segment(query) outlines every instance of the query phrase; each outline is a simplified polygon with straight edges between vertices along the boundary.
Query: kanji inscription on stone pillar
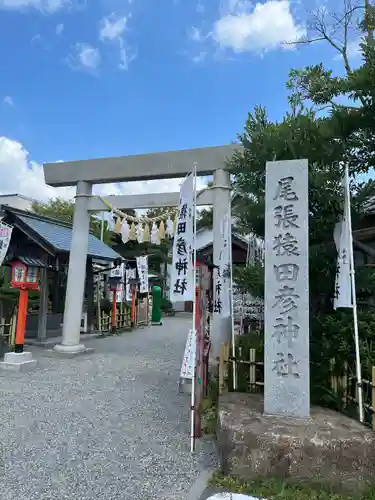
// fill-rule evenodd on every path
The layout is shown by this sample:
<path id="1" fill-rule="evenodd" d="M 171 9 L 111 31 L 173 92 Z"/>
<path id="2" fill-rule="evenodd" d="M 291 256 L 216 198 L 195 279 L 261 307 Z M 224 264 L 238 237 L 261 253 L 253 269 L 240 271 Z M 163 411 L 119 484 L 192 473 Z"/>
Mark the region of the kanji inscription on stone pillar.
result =
<path id="1" fill-rule="evenodd" d="M 310 416 L 309 365 L 309 293 L 308 260 L 308 160 L 291 160 L 285 161 L 268 162 L 266 166 L 265 276 L 265 350 L 264 354 L 265 386 L 264 410 L 266 414 L 306 418 Z"/>

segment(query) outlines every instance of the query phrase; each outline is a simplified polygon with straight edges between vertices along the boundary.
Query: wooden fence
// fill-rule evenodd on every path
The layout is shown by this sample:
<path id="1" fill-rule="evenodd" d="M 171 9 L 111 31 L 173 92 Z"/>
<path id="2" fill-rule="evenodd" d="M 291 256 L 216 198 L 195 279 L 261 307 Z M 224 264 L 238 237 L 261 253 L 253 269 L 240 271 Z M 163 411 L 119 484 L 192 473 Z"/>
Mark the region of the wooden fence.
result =
<path id="1" fill-rule="evenodd" d="M 139 301 L 136 307 L 135 322 L 135 326 L 147 326 L 149 322 L 149 305 L 147 299 L 142 299 L 144 300 Z M 117 329 L 120 330 L 125 328 L 129 328 L 132 326 L 131 313 L 131 309 L 122 304 L 116 311 L 117 315 Z M 111 313 L 108 314 L 102 311 L 100 318 L 100 324 L 98 330 L 104 333 L 111 331 Z"/>
<path id="2" fill-rule="evenodd" d="M 11 351 L 14 349 L 16 332 L 17 316 L 17 308 L 15 307 L 8 323 L 7 324 L 5 318 L 0 318 L 0 339 L 3 345 L 8 345 Z"/>
<path id="3" fill-rule="evenodd" d="M 236 360 L 238 384 L 238 388 L 239 392 L 257 393 L 263 393 L 264 389 L 264 363 L 261 359 L 261 353 L 254 348 L 249 348 L 246 353 L 244 348 L 238 347 L 236 350 Z M 339 367 L 333 358 L 330 363 L 330 385 L 327 389 L 341 401 L 341 408 L 344 414 L 351 408 L 358 409 L 358 401 L 357 382 L 356 377 L 352 375 L 347 362 L 343 366 Z M 228 391 L 232 385 L 230 374 L 232 372 L 231 365 L 233 365 L 231 343 L 225 343 L 220 345 L 219 378 L 219 394 Z M 375 367 L 372 367 L 372 375 L 371 380 L 362 379 L 362 385 L 365 415 L 366 413 L 365 424 L 370 425 L 375 431 Z"/>
<path id="4" fill-rule="evenodd" d="M 117 310 L 117 329 L 120 330 L 126 328 L 131 328 L 131 314 L 129 309 L 126 308 L 122 310 L 120 309 Z M 99 330 L 104 333 L 111 331 L 111 314 L 107 314 L 104 312 L 102 312 L 101 317 L 101 321 Z"/>

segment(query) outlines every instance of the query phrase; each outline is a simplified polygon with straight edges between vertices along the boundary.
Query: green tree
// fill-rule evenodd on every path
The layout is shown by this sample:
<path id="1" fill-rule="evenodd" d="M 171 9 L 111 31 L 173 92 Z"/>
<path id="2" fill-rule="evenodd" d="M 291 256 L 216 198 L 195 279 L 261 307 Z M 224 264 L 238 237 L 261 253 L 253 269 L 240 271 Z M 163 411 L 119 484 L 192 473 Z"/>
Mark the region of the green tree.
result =
<path id="1" fill-rule="evenodd" d="M 197 215 L 197 223 L 196 225 L 198 230 L 205 228 L 211 229 L 213 226 L 213 209 L 214 208 L 210 207 L 209 208 L 205 208 L 198 210 Z M 203 189 L 209 189 L 213 187 L 213 181 L 208 181 L 206 187 Z"/>
<path id="2" fill-rule="evenodd" d="M 373 36 L 375 21 L 375 8 L 366 0 L 362 3 L 353 3 L 349 0 L 343 0 L 341 12 L 329 12 L 326 7 L 321 7 L 310 15 L 309 36 L 299 42 L 307 44 L 323 41 L 334 50 L 343 62 L 343 69 L 335 75 L 330 68 L 325 68 L 322 63 L 291 71 L 287 87 L 291 92 L 290 101 L 298 107 L 309 101 L 316 110 L 323 110 L 329 114 L 329 122 L 330 132 L 335 141 L 343 145 L 343 155 L 340 159 L 348 163 L 352 174 L 366 172 L 375 165 L 375 157 L 372 152 L 375 136 L 375 116 L 374 112 L 375 80 L 375 46 Z M 362 63 L 357 67 L 353 67 L 349 52 L 360 39 L 357 61 Z"/>
<path id="3" fill-rule="evenodd" d="M 248 117 L 244 132 L 238 137 L 244 148 L 242 152 L 236 152 L 230 161 L 235 177 L 235 188 L 242 198 L 236 209 L 239 230 L 251 231 L 259 237 L 264 237 L 265 199 L 265 166 L 267 161 L 305 158 L 309 159 L 309 185 L 310 291 L 311 331 L 312 393 L 313 400 L 333 405 L 330 394 L 326 390 L 327 384 L 329 360 L 334 357 L 341 363 L 345 360 L 354 361 L 352 314 L 346 311 L 335 312 L 332 308 L 336 267 L 336 254 L 333 238 L 334 226 L 342 212 L 343 194 L 341 184 L 343 160 L 349 162 L 351 170 L 352 211 L 354 228 L 359 227 L 364 217 L 364 205 L 375 193 L 375 185 L 373 181 L 360 182 L 357 175 L 371 167 L 374 161 L 373 122 L 373 99 L 375 80 L 373 70 L 373 42 L 367 39 L 362 42 L 363 65 L 356 70 L 350 71 L 342 78 L 334 77 L 321 66 L 292 72 L 288 85 L 290 92 L 290 109 L 279 123 L 270 120 L 265 109 L 258 106 Z M 375 361 L 372 354 L 366 347 L 374 335 L 367 325 L 374 324 L 374 314 L 368 306 L 359 308 L 359 324 L 362 341 L 362 353 L 367 367 Z M 245 271 L 238 269 L 234 270 L 242 285 L 258 296 L 262 291 L 264 276 L 262 270 L 258 265 Z M 374 272 L 362 268 L 357 270 L 357 298 L 361 300 L 375 293 Z M 333 97 L 348 95 L 356 100 L 356 110 L 350 105 L 341 106 L 336 104 Z M 322 115 L 320 106 L 330 106 L 330 113 Z"/>

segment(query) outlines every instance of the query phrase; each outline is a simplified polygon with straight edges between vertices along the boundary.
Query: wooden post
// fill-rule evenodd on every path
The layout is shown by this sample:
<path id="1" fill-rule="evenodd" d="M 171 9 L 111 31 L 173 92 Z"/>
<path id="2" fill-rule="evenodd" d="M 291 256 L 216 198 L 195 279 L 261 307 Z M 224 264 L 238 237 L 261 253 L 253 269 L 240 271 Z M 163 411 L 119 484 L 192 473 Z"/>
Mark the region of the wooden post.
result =
<path id="1" fill-rule="evenodd" d="M 99 331 L 101 332 L 102 330 L 101 311 L 101 297 L 100 282 L 101 276 L 99 273 L 97 276 L 97 326 Z"/>
<path id="2" fill-rule="evenodd" d="M 375 409 L 375 368 L 373 365 L 372 370 L 372 401 L 371 405 L 374 412 Z M 375 432 L 375 415 L 373 412 L 372 414 L 372 427 Z"/>
<path id="3" fill-rule="evenodd" d="M 344 407 L 346 407 L 348 402 L 348 364 L 346 360 L 344 363 L 344 372 L 341 378 L 341 386 L 343 393 L 343 399 Z"/>
<path id="4" fill-rule="evenodd" d="M 255 364 L 256 358 L 256 351 L 254 348 L 250 348 L 249 351 L 249 363 L 250 361 L 249 368 L 249 376 L 250 392 L 257 392 L 256 381 L 256 368 Z"/>
<path id="5" fill-rule="evenodd" d="M 224 385 L 224 344 L 221 344 L 220 347 L 219 369 L 219 394 L 222 394 L 223 389 Z"/>
<path id="6" fill-rule="evenodd" d="M 16 333 L 17 313 L 17 305 L 14 309 L 10 322 L 9 342 L 9 344 L 12 350 L 14 349 L 15 343 Z"/>
<path id="7" fill-rule="evenodd" d="M 87 256 L 86 269 L 86 286 L 87 308 L 87 313 L 88 331 L 91 332 L 94 330 L 94 284 L 93 265 L 92 258 Z"/>
<path id="8" fill-rule="evenodd" d="M 131 320 L 134 326 L 135 326 L 136 318 L 136 309 L 135 305 L 136 301 L 136 292 L 135 288 L 133 288 L 132 293 L 131 311 Z"/>
<path id="9" fill-rule="evenodd" d="M 112 312 L 111 327 L 112 333 L 115 333 L 117 328 L 117 307 L 116 296 L 116 292 L 114 289 L 113 294 Z"/>
<path id="10" fill-rule="evenodd" d="M 335 369 L 335 360 L 334 358 L 330 360 L 331 382 L 331 387 L 334 393 L 337 394 L 338 390 L 337 377 L 334 373 Z"/>
<path id="11" fill-rule="evenodd" d="M 48 302 L 49 291 L 48 280 L 48 273 L 47 268 L 41 268 L 40 273 L 40 300 L 38 318 L 38 329 L 37 336 L 38 340 L 42 342 L 46 339 L 47 333 Z"/>

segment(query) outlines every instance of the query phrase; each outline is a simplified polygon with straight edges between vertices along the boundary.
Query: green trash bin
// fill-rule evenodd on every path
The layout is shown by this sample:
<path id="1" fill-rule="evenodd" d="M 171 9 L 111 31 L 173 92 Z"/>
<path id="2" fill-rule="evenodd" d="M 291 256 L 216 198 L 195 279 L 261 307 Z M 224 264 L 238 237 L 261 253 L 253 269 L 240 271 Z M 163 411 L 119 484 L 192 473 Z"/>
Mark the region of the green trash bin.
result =
<path id="1" fill-rule="evenodd" d="M 162 303 L 161 288 L 158 286 L 153 286 L 152 289 L 152 305 L 151 324 L 154 325 L 161 325 L 162 323 L 162 318 L 161 301 Z"/>

